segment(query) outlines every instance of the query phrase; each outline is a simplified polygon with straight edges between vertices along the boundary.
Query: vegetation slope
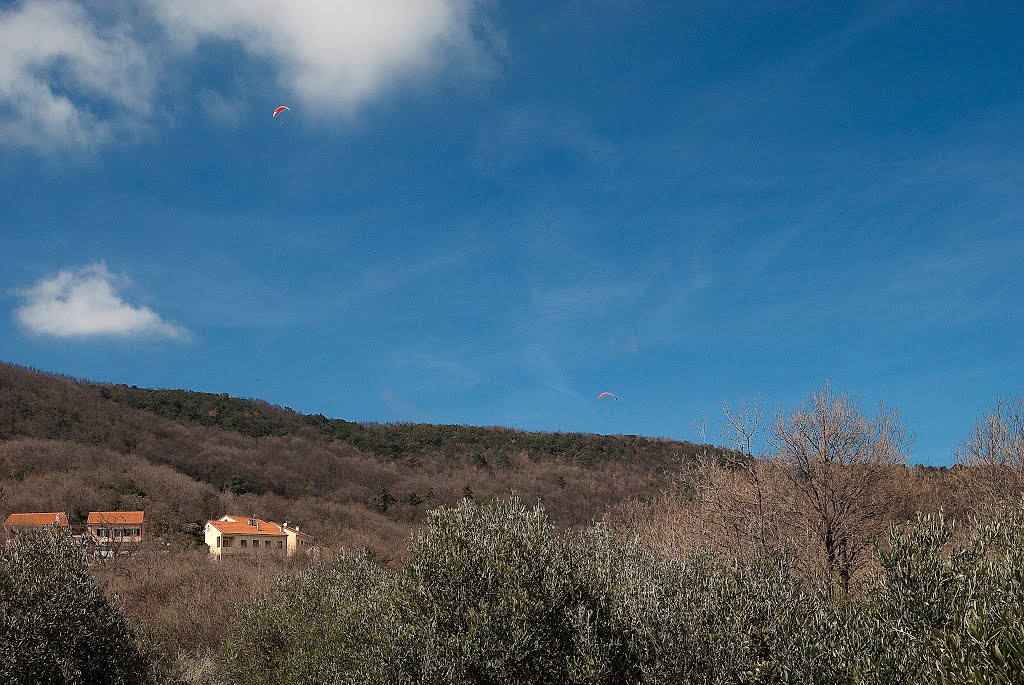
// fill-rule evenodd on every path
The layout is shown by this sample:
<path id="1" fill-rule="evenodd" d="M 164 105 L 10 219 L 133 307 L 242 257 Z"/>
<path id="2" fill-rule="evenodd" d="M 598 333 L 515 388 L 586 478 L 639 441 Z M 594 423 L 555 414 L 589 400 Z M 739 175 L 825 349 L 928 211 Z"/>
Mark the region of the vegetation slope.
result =
<path id="1" fill-rule="evenodd" d="M 262 401 L 208 393 L 95 383 L 0 363 L 0 486 L 5 494 L 1 512 L 66 510 L 74 523 L 81 522 L 90 510 L 146 510 L 150 534 L 175 546 L 200 545 L 203 522 L 226 513 L 252 513 L 269 520 L 291 521 L 330 545 L 369 549 L 381 558 L 400 556 L 413 527 L 429 509 L 469 496 L 483 501 L 515 492 L 526 501 L 542 501 L 553 521 L 562 526 L 585 525 L 628 498 L 652 498 L 664 488 L 665 475 L 703 448 L 692 443 L 642 437 L 526 432 L 497 427 L 409 424 L 366 424 L 300 413 Z"/>

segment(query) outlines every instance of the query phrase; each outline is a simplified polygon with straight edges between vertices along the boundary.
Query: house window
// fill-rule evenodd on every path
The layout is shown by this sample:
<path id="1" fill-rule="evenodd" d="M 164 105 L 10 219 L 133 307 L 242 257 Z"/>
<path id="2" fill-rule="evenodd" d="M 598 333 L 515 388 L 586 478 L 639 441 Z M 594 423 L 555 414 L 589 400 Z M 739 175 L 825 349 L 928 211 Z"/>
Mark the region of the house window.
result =
<path id="1" fill-rule="evenodd" d="M 223 545 L 224 547 L 228 547 L 232 546 L 232 538 L 224 538 L 223 541 Z"/>
<path id="2" fill-rule="evenodd" d="M 108 529 L 104 528 L 100 528 L 98 529 L 97 530 L 97 536 L 100 537 L 108 537 Z"/>
<path id="3" fill-rule="evenodd" d="M 278 540 L 277 542 L 277 546 L 279 549 L 283 548 L 283 542 L 282 540 Z"/>
<path id="4" fill-rule="evenodd" d="M 219 549 L 222 545 L 222 540 L 219 536 L 217 539 L 217 546 Z"/>
<path id="5" fill-rule="evenodd" d="M 271 541 L 269 540 L 265 540 L 264 543 L 264 547 L 266 548 L 270 548 L 271 546 Z"/>
<path id="6" fill-rule="evenodd" d="M 242 548 L 246 548 L 248 546 L 248 542 L 245 538 L 240 541 L 240 545 Z"/>
<path id="7" fill-rule="evenodd" d="M 114 529 L 113 534 L 114 532 L 114 537 L 119 538 L 124 537 L 124 529 Z"/>

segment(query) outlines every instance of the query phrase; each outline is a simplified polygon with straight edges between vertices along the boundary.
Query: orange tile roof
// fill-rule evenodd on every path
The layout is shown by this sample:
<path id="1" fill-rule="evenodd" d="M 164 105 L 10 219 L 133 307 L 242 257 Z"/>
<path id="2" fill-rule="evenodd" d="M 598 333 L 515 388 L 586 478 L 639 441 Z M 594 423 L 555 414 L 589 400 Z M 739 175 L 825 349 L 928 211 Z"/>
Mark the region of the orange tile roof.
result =
<path id="1" fill-rule="evenodd" d="M 309 534 L 299 530 L 300 529 L 290 526 L 287 525 L 283 526 L 287 532 L 288 531 L 294 533 L 297 537 L 301 537 L 311 539 L 313 537 Z"/>
<path id="2" fill-rule="evenodd" d="M 144 523 L 144 511 L 111 511 L 109 512 L 90 512 L 87 521 L 88 524 L 140 524 Z"/>
<path id="3" fill-rule="evenodd" d="M 231 515 L 223 517 L 221 520 L 212 520 L 208 523 L 213 526 L 222 533 L 234 534 L 257 535 L 276 535 L 280 536 L 284 534 L 278 524 L 248 517 Z M 249 520 L 254 520 L 257 525 L 251 527 L 248 523 Z"/>
<path id="4" fill-rule="evenodd" d="M 62 512 L 48 512 L 44 513 L 11 513 L 4 522 L 4 526 L 39 526 L 56 525 L 65 527 L 69 525 L 68 519 L 66 513 Z"/>

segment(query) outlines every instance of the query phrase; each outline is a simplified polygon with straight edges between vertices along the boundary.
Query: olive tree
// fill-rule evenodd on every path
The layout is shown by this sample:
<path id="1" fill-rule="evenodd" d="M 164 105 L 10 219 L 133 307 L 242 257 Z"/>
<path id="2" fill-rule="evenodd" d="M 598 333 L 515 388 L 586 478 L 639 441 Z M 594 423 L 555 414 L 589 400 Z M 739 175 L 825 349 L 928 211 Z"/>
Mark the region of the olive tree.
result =
<path id="1" fill-rule="evenodd" d="M 0 549 L 0 682 L 15 684 L 53 683 L 58 684 L 134 684 L 147 682 L 150 675 L 149 659 L 136 634 L 124 618 L 107 599 L 88 573 L 86 555 L 82 545 L 65 530 L 52 528 L 22 533 Z"/>

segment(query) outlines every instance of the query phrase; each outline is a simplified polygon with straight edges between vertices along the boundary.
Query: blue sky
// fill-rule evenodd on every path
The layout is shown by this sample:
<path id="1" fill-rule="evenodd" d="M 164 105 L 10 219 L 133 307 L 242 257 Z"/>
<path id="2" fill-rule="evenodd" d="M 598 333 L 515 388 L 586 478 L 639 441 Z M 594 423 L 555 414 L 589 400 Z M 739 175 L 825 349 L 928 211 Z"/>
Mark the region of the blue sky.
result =
<path id="1" fill-rule="evenodd" d="M 313 2 L 164 0 L 92 3 L 0 2 L 0 360 L 95 380 L 230 393 L 350 420 L 431 422 L 694 438 L 690 423 L 707 411 L 714 423 L 722 402 L 760 393 L 769 409 L 792 408 L 827 379 L 863 400 L 898 407 L 916 437 L 913 460 L 942 465 L 996 396 L 1021 393 L 1024 272 L 1024 16 L 1016 4 L 846 3 L 838 10 L 820 4 L 646 2 L 622 0 Z M 275 121 L 270 114 L 281 103 L 292 108 Z M 621 399 L 596 401 L 608 389 Z"/>

